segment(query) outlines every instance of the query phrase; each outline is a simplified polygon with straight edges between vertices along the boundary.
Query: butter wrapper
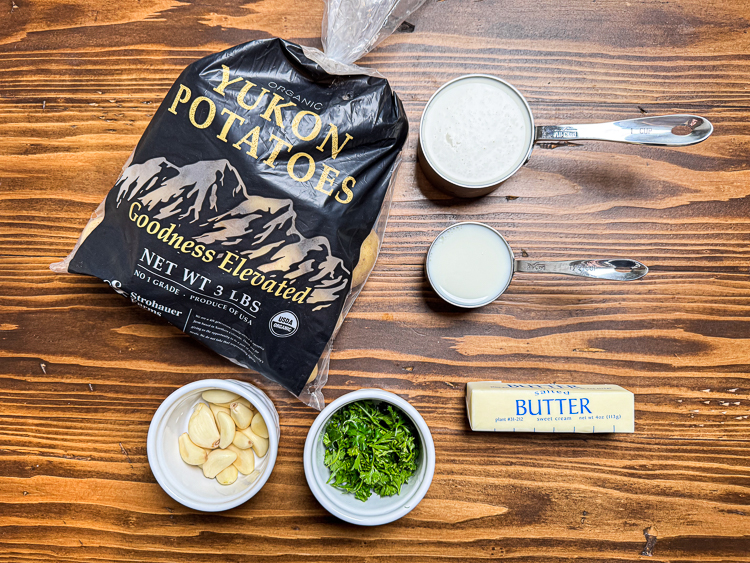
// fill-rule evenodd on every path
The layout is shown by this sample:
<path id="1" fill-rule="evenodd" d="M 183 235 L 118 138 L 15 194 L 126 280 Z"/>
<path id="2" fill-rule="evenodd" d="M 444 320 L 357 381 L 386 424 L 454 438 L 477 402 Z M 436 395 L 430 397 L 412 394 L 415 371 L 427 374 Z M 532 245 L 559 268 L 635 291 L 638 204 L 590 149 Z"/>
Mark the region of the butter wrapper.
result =
<path id="1" fill-rule="evenodd" d="M 521 384 L 494 382 L 468 382 L 466 392 L 467 413 L 472 430 L 476 431 L 503 432 L 608 433 L 634 433 L 634 394 L 619 386 L 606 384 L 594 385 L 560 384 Z"/>

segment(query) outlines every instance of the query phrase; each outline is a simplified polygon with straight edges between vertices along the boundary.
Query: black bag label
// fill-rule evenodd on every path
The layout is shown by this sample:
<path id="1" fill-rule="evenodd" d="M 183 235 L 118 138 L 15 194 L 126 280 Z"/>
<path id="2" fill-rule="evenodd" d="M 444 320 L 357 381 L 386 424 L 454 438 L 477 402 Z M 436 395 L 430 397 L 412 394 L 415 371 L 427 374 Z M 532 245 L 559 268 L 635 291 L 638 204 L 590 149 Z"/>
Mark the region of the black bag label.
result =
<path id="1" fill-rule="evenodd" d="M 138 305 L 158 315 L 237 364 L 254 369 L 299 395 L 321 356 L 341 313 L 361 247 L 380 213 L 396 160 L 409 128 L 401 104 L 384 79 L 365 76 L 331 76 L 304 55 L 299 46 L 277 39 L 252 42 L 208 57 L 190 65 L 173 85 L 139 142 L 131 162 L 106 198 L 104 219 L 81 244 L 68 270 L 101 278 Z"/>

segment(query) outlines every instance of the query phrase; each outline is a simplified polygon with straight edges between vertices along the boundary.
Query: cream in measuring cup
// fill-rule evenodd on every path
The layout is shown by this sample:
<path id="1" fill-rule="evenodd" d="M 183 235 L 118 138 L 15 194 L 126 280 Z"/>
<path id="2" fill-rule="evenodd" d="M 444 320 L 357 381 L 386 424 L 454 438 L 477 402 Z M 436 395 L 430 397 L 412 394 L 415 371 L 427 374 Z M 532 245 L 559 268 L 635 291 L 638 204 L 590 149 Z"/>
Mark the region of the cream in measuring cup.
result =
<path id="1" fill-rule="evenodd" d="M 520 94 L 508 84 L 483 76 L 470 76 L 448 84 L 431 102 L 428 117 L 423 120 L 420 138 L 436 172 L 457 184 L 479 186 L 496 183 L 521 166 L 528 156 L 528 139 L 532 131 L 531 114 Z"/>
<path id="2" fill-rule="evenodd" d="M 660 146 L 687 146 L 706 140 L 713 130 L 711 123 L 703 117 L 683 114 L 632 119 L 607 123 L 572 125 L 535 126 L 532 112 L 523 95 L 509 83 L 490 75 L 476 74 L 459 77 L 445 84 L 429 100 L 421 117 L 418 150 L 418 158 L 425 175 L 434 185 L 451 194 L 463 197 L 474 197 L 490 193 L 528 161 L 535 143 L 559 143 L 563 141 L 599 140 Z"/>
<path id="3" fill-rule="evenodd" d="M 606 259 L 558 261 L 515 260 L 510 246 L 502 235 L 488 225 L 477 222 L 461 222 L 447 228 L 436 237 L 428 251 L 425 264 L 426 273 L 431 286 L 442 299 L 458 307 L 473 308 L 484 306 L 494 301 L 507 289 L 515 272 L 554 273 L 593 278 L 620 281 L 630 281 L 642 278 L 648 272 L 648 268 L 640 262 L 629 259 Z"/>

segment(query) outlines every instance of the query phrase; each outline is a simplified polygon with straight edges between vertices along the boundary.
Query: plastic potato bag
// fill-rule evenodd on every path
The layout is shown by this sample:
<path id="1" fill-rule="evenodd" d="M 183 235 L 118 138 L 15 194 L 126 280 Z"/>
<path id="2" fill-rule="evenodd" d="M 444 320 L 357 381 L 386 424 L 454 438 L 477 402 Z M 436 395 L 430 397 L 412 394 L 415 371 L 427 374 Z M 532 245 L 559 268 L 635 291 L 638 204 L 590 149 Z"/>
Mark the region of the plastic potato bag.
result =
<path id="1" fill-rule="evenodd" d="M 236 364 L 254 370 L 279 383 L 309 405 L 321 410 L 333 338 L 374 264 L 387 219 L 392 181 L 409 128 L 403 106 L 384 78 L 351 64 L 395 29 L 423 1 L 330 0 L 323 26 L 324 53 L 279 39 L 256 40 L 201 59 L 185 69 L 165 97 L 110 192 L 96 210 L 71 254 L 52 270 L 97 276 L 136 304 L 166 320 Z"/>

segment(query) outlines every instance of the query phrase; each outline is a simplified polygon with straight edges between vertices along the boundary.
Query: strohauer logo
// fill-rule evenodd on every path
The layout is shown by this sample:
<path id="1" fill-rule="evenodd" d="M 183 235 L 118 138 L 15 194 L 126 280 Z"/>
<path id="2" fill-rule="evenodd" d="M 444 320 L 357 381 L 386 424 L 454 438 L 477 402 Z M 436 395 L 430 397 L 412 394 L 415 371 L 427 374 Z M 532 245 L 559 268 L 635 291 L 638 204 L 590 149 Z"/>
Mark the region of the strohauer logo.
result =
<path id="1" fill-rule="evenodd" d="M 283 311 L 274 315 L 269 322 L 269 328 L 272 334 L 278 337 L 283 338 L 291 336 L 297 332 L 299 325 L 298 317 L 292 311 Z"/>

